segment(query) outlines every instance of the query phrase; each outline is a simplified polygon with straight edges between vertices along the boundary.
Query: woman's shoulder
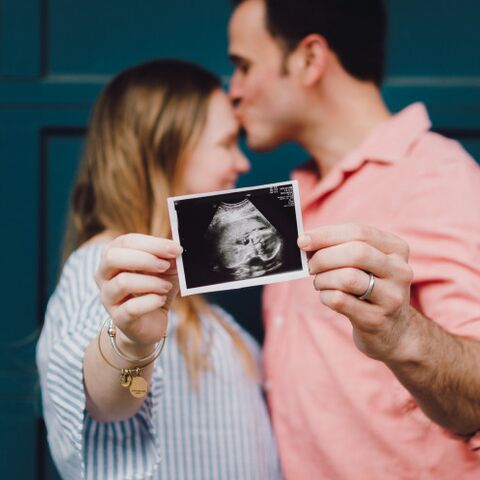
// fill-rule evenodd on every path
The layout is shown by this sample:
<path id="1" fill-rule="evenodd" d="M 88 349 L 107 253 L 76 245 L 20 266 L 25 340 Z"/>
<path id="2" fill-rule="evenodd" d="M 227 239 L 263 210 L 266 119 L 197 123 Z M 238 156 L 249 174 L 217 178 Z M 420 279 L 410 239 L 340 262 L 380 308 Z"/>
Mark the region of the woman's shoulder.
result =
<path id="1" fill-rule="evenodd" d="M 83 277 L 86 285 L 94 284 L 94 275 L 100 261 L 101 254 L 103 249 L 108 242 L 114 238 L 113 234 L 107 230 L 94 236 L 84 243 L 70 254 L 65 263 L 62 272 L 62 276 L 67 276 Z"/>
<path id="2" fill-rule="evenodd" d="M 97 243 L 92 243 L 81 247 L 71 253 L 67 259 L 62 269 L 56 290 L 54 294 L 60 294 L 69 296 L 73 295 L 77 297 L 82 297 L 88 291 L 96 287 L 95 278 L 95 272 L 99 262 L 103 244 Z"/>
<path id="3" fill-rule="evenodd" d="M 72 252 L 67 259 L 64 266 L 64 271 L 88 268 L 93 262 L 95 265 L 95 269 L 99 261 L 101 252 L 104 246 L 113 238 L 111 232 L 103 232 L 91 238 L 74 250 Z"/>
<path id="4" fill-rule="evenodd" d="M 88 310 L 88 316 L 92 319 L 101 313 L 101 304 L 98 293 L 98 288 L 95 282 L 95 274 L 101 251 L 102 246 L 94 244 L 77 249 L 69 255 L 63 267 L 56 287 L 49 299 L 45 316 L 45 326 L 53 326 L 57 333 L 66 329 L 79 322 L 79 315 L 84 311 Z"/>
<path id="5" fill-rule="evenodd" d="M 92 243 L 83 245 L 70 254 L 65 263 L 62 271 L 62 275 L 77 275 L 83 273 L 94 273 L 98 265 L 102 249 L 104 245 L 103 243 Z"/>

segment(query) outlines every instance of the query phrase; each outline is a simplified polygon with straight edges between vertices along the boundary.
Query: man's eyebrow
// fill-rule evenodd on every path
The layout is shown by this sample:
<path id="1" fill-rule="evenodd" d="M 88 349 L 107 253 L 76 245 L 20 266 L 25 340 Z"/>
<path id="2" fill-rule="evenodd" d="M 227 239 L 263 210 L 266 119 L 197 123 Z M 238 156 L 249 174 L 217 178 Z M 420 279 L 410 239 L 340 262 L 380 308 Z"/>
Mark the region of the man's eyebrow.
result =
<path id="1" fill-rule="evenodd" d="M 235 64 L 246 61 L 245 60 L 245 59 L 241 57 L 241 56 L 237 54 L 232 53 L 228 55 L 228 56 L 231 62 Z"/>

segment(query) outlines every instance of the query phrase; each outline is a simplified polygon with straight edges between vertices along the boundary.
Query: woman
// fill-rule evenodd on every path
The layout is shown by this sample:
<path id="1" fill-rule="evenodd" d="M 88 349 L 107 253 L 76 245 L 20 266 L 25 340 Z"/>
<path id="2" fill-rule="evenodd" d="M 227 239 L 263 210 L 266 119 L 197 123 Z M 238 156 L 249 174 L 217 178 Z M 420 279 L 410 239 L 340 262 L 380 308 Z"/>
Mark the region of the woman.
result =
<path id="1" fill-rule="evenodd" d="M 256 367 L 258 353 L 256 344 L 225 312 L 197 297 L 176 298 L 178 287 L 174 260 L 182 248 L 170 239 L 166 197 L 173 195 L 211 191 L 233 187 L 238 175 L 248 170 L 249 164 L 237 146 L 238 123 L 217 77 L 190 63 L 161 59 L 126 70 L 111 81 L 103 91 L 94 108 L 81 170 L 73 193 L 71 224 L 67 233 L 67 259 L 58 285 L 50 300 L 37 352 L 49 442 L 54 460 L 63 478 L 114 479 L 264 479 L 280 477 L 276 453 Z"/>

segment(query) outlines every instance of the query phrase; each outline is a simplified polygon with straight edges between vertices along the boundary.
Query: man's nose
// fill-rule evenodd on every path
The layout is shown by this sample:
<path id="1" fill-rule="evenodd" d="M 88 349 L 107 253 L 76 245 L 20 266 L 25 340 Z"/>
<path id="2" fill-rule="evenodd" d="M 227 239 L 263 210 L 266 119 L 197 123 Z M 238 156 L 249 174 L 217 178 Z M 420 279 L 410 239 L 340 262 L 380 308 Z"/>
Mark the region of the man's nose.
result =
<path id="1" fill-rule="evenodd" d="M 241 100 L 242 94 L 241 83 L 236 72 L 234 72 L 230 79 L 228 93 L 233 106 L 236 107 L 238 106 Z"/>

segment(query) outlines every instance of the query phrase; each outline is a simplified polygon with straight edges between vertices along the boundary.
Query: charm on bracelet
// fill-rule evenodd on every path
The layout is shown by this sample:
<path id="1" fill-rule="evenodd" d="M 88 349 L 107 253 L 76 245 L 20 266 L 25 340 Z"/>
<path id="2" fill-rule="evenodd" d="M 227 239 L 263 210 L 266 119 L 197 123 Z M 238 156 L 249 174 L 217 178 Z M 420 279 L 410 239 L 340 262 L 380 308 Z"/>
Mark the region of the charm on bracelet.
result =
<path id="1" fill-rule="evenodd" d="M 129 361 L 143 361 L 146 357 L 149 361 L 138 366 L 127 368 L 118 367 L 109 361 L 102 350 L 101 343 L 101 334 L 108 320 L 108 318 L 102 326 L 97 338 L 98 348 L 100 355 L 107 364 L 120 372 L 120 385 L 125 388 L 128 388 L 131 395 L 136 398 L 144 398 L 148 392 L 148 382 L 141 375 L 143 368 L 144 368 L 152 363 L 158 358 L 162 351 L 166 340 L 166 335 L 164 335 L 163 339 L 149 355 L 141 359 L 132 359 Z M 116 333 L 114 325 L 110 324 L 107 332 L 115 352 L 118 353 L 116 344 L 114 338 Z"/>

